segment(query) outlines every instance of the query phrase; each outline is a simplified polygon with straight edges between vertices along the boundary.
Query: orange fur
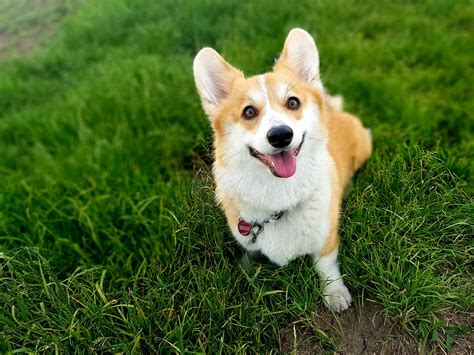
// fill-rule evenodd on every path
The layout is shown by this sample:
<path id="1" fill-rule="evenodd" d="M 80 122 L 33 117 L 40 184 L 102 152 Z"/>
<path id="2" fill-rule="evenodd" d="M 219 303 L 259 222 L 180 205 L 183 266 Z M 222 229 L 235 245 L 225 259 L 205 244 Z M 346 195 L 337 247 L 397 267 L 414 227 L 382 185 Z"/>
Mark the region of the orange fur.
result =
<path id="1" fill-rule="evenodd" d="M 334 161 L 335 165 L 335 170 L 333 175 L 330 211 L 330 231 L 321 255 L 329 255 L 338 245 L 339 238 L 338 235 L 339 215 L 343 192 L 351 177 L 362 165 L 370 156 L 372 152 L 372 145 L 371 138 L 368 132 L 362 125 L 358 118 L 347 113 L 338 111 L 328 106 L 326 122 L 329 134 L 328 150 Z"/>
<path id="2" fill-rule="evenodd" d="M 332 170 L 331 191 L 331 200 L 329 208 L 329 230 L 327 238 L 323 249 L 321 252 L 322 256 L 331 254 L 338 246 L 339 242 L 339 235 L 338 231 L 339 223 L 339 217 L 342 198 L 343 188 L 339 181 L 340 181 L 336 167 L 334 166 Z"/>
<path id="3" fill-rule="evenodd" d="M 368 133 L 361 123 L 359 119 L 347 113 L 330 110 L 328 121 L 329 139 L 329 151 L 336 164 L 338 175 L 340 180 L 340 184 L 344 187 L 349 181 L 354 172 L 361 167 L 364 162 L 370 157 L 372 150 L 371 139 Z"/>
<path id="4" fill-rule="evenodd" d="M 216 188 L 216 195 L 219 199 L 219 203 L 222 205 L 230 230 L 238 223 L 240 216 L 240 211 L 234 199 L 230 197 L 230 195 L 223 191 Z"/>

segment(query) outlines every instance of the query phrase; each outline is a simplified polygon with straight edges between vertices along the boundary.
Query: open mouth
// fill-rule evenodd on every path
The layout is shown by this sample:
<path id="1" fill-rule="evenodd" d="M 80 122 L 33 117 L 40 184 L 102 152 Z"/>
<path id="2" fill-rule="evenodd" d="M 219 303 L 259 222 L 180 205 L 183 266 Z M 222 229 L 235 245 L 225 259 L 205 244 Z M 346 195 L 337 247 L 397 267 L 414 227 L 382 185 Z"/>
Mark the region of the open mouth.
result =
<path id="1" fill-rule="evenodd" d="M 305 136 L 303 135 L 301 142 L 298 147 L 293 149 L 287 150 L 283 150 L 275 154 L 265 154 L 258 152 L 255 148 L 249 147 L 250 155 L 256 158 L 266 165 L 270 170 L 273 175 L 280 178 L 288 178 L 294 175 L 296 171 L 296 158 L 299 153 L 301 148 L 304 141 Z"/>

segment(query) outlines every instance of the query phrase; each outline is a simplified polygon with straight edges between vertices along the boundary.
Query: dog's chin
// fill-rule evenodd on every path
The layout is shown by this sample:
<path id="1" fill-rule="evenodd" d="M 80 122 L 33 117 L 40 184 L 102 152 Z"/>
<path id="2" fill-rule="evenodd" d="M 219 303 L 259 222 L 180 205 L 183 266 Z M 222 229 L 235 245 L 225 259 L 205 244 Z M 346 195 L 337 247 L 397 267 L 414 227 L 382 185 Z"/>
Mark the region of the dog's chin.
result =
<path id="1" fill-rule="evenodd" d="M 302 140 L 298 147 L 288 150 L 281 150 L 274 154 L 264 154 L 253 148 L 249 146 L 249 152 L 251 156 L 257 159 L 265 165 L 275 177 L 282 178 L 290 178 L 295 174 L 297 166 L 297 157 L 301 149 L 302 145 L 304 141 L 304 135 Z"/>

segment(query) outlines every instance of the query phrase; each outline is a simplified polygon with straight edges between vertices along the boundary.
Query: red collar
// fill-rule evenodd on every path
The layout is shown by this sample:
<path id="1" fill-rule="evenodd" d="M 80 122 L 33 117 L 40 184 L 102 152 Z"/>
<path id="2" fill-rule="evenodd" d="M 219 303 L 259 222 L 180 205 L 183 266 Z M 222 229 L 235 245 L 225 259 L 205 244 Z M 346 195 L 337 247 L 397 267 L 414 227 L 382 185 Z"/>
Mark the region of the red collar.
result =
<path id="1" fill-rule="evenodd" d="M 255 243 L 258 236 L 264 229 L 264 225 L 270 222 L 274 222 L 280 219 L 286 212 L 286 210 L 282 211 L 276 212 L 269 217 L 261 222 L 256 221 L 248 222 L 240 218 L 238 224 L 238 230 L 241 235 L 245 236 L 252 235 L 252 243 Z"/>

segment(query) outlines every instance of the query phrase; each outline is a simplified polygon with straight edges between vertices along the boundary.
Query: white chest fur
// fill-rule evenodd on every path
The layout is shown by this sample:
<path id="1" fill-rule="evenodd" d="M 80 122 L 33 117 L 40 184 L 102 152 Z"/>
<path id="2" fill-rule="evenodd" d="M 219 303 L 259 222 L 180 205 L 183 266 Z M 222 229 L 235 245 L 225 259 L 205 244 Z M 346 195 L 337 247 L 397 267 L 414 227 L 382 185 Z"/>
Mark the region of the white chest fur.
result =
<path id="1" fill-rule="evenodd" d="M 263 230 L 258 236 L 254 244 L 252 241 L 251 235 L 243 237 L 235 227 L 232 232 L 241 245 L 248 250 L 259 250 L 273 262 L 279 265 L 285 265 L 296 257 L 308 254 L 316 254 L 323 249 L 328 233 L 328 217 L 329 199 L 322 193 L 315 191 L 314 195 L 293 209 L 289 211 L 279 220 L 266 223 Z"/>
<path id="2" fill-rule="evenodd" d="M 273 262 L 279 265 L 284 265 L 298 256 L 309 254 L 317 255 L 323 249 L 329 230 L 329 210 L 331 191 L 331 166 L 333 162 L 325 148 L 309 156 L 302 157 L 303 165 L 299 175 L 295 174 L 295 179 L 288 188 L 282 187 L 272 192 L 272 196 L 267 199 L 263 196 L 258 195 L 258 191 L 262 192 L 268 190 L 255 188 L 255 204 L 248 200 L 238 199 L 241 218 L 247 221 L 263 221 L 273 213 L 282 210 L 287 210 L 283 217 L 278 220 L 265 223 L 263 231 L 258 236 L 255 242 L 252 242 L 252 235 L 244 236 L 239 233 L 236 225 L 232 227 L 232 233 L 239 243 L 247 250 L 259 250 Z M 259 200 L 275 201 L 273 208 L 262 210 L 261 206 L 266 204 Z M 292 201 L 291 206 L 286 205 L 284 201 Z"/>

